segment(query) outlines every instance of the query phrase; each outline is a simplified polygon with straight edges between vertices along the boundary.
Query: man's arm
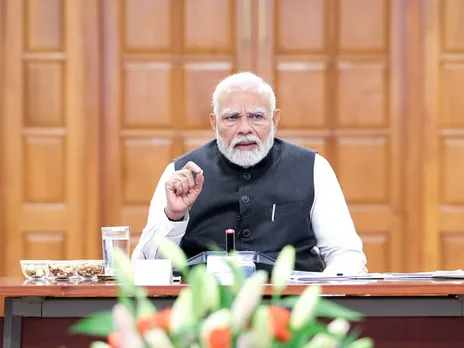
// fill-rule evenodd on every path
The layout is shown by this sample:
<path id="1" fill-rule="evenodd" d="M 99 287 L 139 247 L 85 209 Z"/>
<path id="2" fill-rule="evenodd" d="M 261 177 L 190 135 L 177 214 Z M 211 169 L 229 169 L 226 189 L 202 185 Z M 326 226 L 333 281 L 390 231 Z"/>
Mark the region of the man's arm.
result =
<path id="1" fill-rule="evenodd" d="M 147 222 L 137 245 L 132 256 L 132 260 L 139 259 L 153 259 L 162 257 L 157 251 L 157 246 L 155 242 L 156 237 L 164 236 L 168 238 L 177 244 L 179 244 L 182 238 L 185 233 L 189 218 L 188 212 L 181 221 L 170 221 L 167 217 L 164 210 L 167 203 L 165 184 L 175 170 L 174 163 L 170 163 L 166 168 L 159 181 L 150 204 Z"/>
<path id="2" fill-rule="evenodd" d="M 367 273 L 366 265 L 367 261 L 363 249 L 362 241 L 357 233 L 341 188 L 334 171 L 328 161 L 323 157 L 316 154 L 314 169 L 314 180 L 315 194 L 314 203 L 311 212 L 312 225 L 318 242 L 318 247 L 327 266 L 323 273 L 333 274 L 337 273 L 352 274 Z"/>

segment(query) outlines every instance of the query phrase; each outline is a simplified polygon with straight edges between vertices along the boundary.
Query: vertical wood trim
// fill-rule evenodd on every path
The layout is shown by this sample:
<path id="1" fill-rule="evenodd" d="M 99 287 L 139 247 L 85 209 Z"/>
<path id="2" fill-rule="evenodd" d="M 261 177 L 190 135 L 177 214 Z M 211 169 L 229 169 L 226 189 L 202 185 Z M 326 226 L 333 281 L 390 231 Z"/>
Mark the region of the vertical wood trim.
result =
<path id="1" fill-rule="evenodd" d="M 404 207 L 404 216 L 402 245 L 404 264 L 403 271 L 412 272 L 422 270 L 422 243 L 423 239 L 422 210 L 421 206 L 423 201 L 423 173 L 422 168 L 424 139 L 423 134 L 423 92 L 424 84 L 423 71 L 424 67 L 423 62 L 424 48 L 422 22 L 423 0 L 414 0 L 412 1 L 402 2 L 403 10 L 403 16 L 402 20 L 404 27 L 403 51 L 404 73 L 403 77 L 404 85 L 403 95 L 404 101 L 404 131 L 403 168 L 404 182 L 403 189 Z"/>
<path id="2" fill-rule="evenodd" d="M 101 51 L 102 44 L 101 33 L 102 28 L 100 24 L 102 19 L 101 4 L 98 0 L 81 1 L 84 6 L 81 27 L 83 32 L 84 44 L 84 48 L 83 71 L 85 72 L 84 89 L 83 94 L 85 109 L 82 116 L 85 120 L 85 139 L 83 139 L 86 147 L 85 152 L 86 156 L 84 161 L 83 174 L 85 178 L 85 207 L 84 211 L 85 217 L 85 224 L 82 233 L 85 237 L 85 249 L 83 253 L 85 257 L 93 259 L 102 257 L 101 238 L 100 234 L 101 216 L 101 176 L 100 163 L 102 156 L 101 140 L 102 138 L 101 129 Z"/>
<path id="3" fill-rule="evenodd" d="M 115 224 L 119 219 L 119 208 L 121 205 L 121 197 L 120 193 L 121 181 L 121 176 L 119 172 L 120 165 L 121 139 L 119 130 L 120 116 L 120 103 L 117 103 L 121 96 L 120 58 L 120 34 L 121 2 L 118 0 L 103 0 L 102 7 L 103 38 L 105 42 L 102 57 L 103 62 L 102 69 L 102 111 L 103 121 L 102 130 L 104 131 L 103 140 L 103 152 L 105 155 L 102 159 L 102 177 L 105 178 L 105 182 L 102 186 L 102 200 L 103 224 L 110 225 Z"/>
<path id="4" fill-rule="evenodd" d="M 275 61 L 274 47 L 276 40 L 276 8 L 275 0 L 259 0 L 251 2 L 253 3 L 252 12 L 252 22 L 255 24 L 253 28 L 253 39 L 255 50 L 255 63 L 253 67 L 257 74 L 270 84 L 275 85 Z M 261 35 L 262 31 L 266 33 L 266 35 Z"/>
<path id="5" fill-rule="evenodd" d="M 404 37 L 405 2 L 401 0 L 393 0 L 386 5 L 391 7 L 386 12 L 390 21 L 387 25 L 389 31 L 388 36 L 388 55 L 387 60 L 389 61 L 387 73 L 389 103 L 388 107 L 391 120 L 391 164 L 392 165 L 390 182 L 392 189 L 392 196 L 391 203 L 394 216 L 390 230 L 391 231 L 388 255 L 388 269 L 395 271 L 400 271 L 404 269 L 404 255 L 407 250 L 402 242 L 402 237 L 405 230 L 403 224 L 405 218 L 405 214 L 402 208 L 403 202 L 403 191 L 404 177 L 401 169 L 406 157 L 403 148 L 405 139 L 403 135 L 405 126 L 403 123 L 405 111 L 404 104 L 404 64 L 402 64 L 404 48 Z"/>
<path id="6" fill-rule="evenodd" d="M 4 28 L 5 24 L 5 0 L 0 0 L 0 243 L 3 249 L 0 258 L 0 276 L 4 276 L 6 271 L 5 266 L 6 258 L 5 260 L 6 255 L 4 251 L 6 250 L 6 218 L 5 213 L 6 201 L 6 193 L 5 195 L 6 187 L 4 174 L 7 168 L 5 160 L 6 156 L 6 144 L 5 140 L 6 120 L 4 105 L 4 94 L 6 90 L 4 82 L 5 63 L 4 56 L 6 53 L 4 42 L 5 38 L 5 32 Z M 0 297 L 0 317 L 4 315 L 4 297 Z"/>
<path id="7" fill-rule="evenodd" d="M 66 37 L 65 45 L 66 55 L 66 73 L 65 96 L 66 100 L 65 107 L 67 135 L 66 140 L 66 175 L 68 215 L 68 233 L 66 241 L 66 257 L 72 259 L 81 258 L 84 252 L 86 241 L 83 221 L 85 217 L 84 200 L 85 174 L 85 156 L 86 128 L 84 97 L 84 84 L 86 72 L 83 68 L 87 53 L 84 48 L 85 41 L 82 35 L 81 23 L 84 15 L 83 10 L 84 2 L 80 0 L 68 0 L 65 5 Z"/>
<path id="8" fill-rule="evenodd" d="M 339 3 L 334 0 L 328 0 L 324 2 L 324 15 L 325 27 L 324 50 L 327 55 L 326 80 L 324 95 L 325 95 L 324 105 L 326 112 L 326 120 L 329 133 L 326 139 L 326 153 L 325 157 L 330 163 L 336 174 L 338 171 L 338 163 L 336 150 L 337 142 L 337 136 L 335 131 L 336 123 L 338 99 L 337 57 L 338 30 L 338 26 L 340 22 L 339 15 L 340 11 L 338 7 Z"/>
<path id="9" fill-rule="evenodd" d="M 5 0 L 0 0 L 0 245 L 6 246 L 5 241 L 5 218 L 4 213 L 5 201 L 5 193 L 6 187 L 4 184 L 4 172 L 6 169 L 6 164 L 4 161 L 6 154 L 6 145 L 4 142 L 5 137 L 4 133 L 6 128 L 6 120 L 5 113 L 3 108 L 4 104 L 4 95 L 5 91 L 4 80 L 4 73 L 5 69 L 4 62 L 5 49 L 4 42 L 5 8 Z M 4 259 L 5 255 L 3 252 L 0 261 L 0 276 L 4 276 L 4 265 L 5 261 Z M 0 298 L 0 307 L 3 307 L 3 300 Z"/>
<path id="10" fill-rule="evenodd" d="M 252 8 L 253 0 L 240 0 L 235 2 L 235 11 L 233 15 L 235 33 L 234 31 L 236 48 L 235 61 L 235 67 L 237 71 L 245 71 L 253 69 L 253 59 L 252 55 L 253 45 L 253 26 L 254 20 Z"/>
<path id="11" fill-rule="evenodd" d="M 5 88 L 3 109 L 5 117 L 3 143 L 7 149 L 3 162 L 5 166 L 4 177 L 5 193 L 4 191 L 5 207 L 4 213 L 5 219 L 5 245 L 10 246 L 5 251 L 5 276 L 18 275 L 18 248 L 21 244 L 18 215 L 20 211 L 22 192 L 22 147 L 21 130 L 23 119 L 23 75 L 22 68 L 23 18 L 21 17 L 24 13 L 23 1 L 13 0 L 5 0 L 5 21 L 4 44 L 9 50 L 5 50 L 4 61 L 5 70 L 4 79 Z"/>
<path id="12" fill-rule="evenodd" d="M 424 157 L 422 169 L 424 175 L 423 204 L 422 208 L 423 216 L 423 257 L 422 264 L 423 268 L 433 270 L 439 268 L 440 252 L 438 215 L 439 211 L 439 150 L 438 99 L 440 87 L 439 72 L 439 66 L 440 32 L 439 28 L 440 0 L 424 0 L 424 20 L 424 31 L 423 35 L 425 42 L 425 48 L 421 51 L 425 62 L 423 71 L 425 91 L 424 95 L 425 99 L 424 128 L 423 127 L 424 140 L 423 145 Z"/>

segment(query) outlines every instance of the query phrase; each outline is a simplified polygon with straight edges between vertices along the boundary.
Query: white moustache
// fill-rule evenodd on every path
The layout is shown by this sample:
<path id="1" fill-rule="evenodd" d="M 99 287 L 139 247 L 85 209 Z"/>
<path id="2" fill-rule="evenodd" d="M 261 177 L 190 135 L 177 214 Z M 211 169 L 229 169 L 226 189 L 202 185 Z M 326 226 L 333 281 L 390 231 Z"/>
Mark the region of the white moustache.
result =
<path id="1" fill-rule="evenodd" d="M 243 142 L 246 143 L 255 143 L 259 146 L 263 145 L 262 144 L 261 140 L 256 136 L 252 135 L 249 135 L 245 136 L 239 136 L 237 137 L 232 140 L 230 146 L 229 144 L 229 148 L 233 148 L 238 144 Z"/>

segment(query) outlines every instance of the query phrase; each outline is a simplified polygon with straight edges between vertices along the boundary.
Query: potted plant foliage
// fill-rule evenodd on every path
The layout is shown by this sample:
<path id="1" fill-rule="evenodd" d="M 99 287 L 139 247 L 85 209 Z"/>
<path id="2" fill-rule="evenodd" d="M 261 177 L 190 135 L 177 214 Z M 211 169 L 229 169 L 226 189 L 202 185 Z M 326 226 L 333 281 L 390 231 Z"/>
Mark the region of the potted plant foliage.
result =
<path id="1" fill-rule="evenodd" d="M 180 248 L 168 239 L 163 239 L 159 246 L 159 252 L 166 258 L 170 259 L 175 267 L 182 272 L 182 277 L 187 285 L 182 288 L 172 307 L 156 309 L 148 297 L 145 289 L 134 284 L 132 267 L 128 257 L 117 250 L 116 257 L 117 278 L 119 289 L 118 301 L 111 311 L 96 313 L 79 321 L 71 328 L 72 332 L 100 337 L 104 340 L 91 343 L 91 348 L 184 348 L 236 348 L 299 347 L 309 348 L 320 347 L 327 348 L 334 347 L 367 348 L 373 346 L 373 341 L 369 338 L 358 339 L 358 334 L 350 331 L 350 321 L 356 321 L 362 318 L 360 314 L 339 306 L 321 297 L 321 287 L 317 285 L 310 285 L 298 296 L 281 296 L 295 263 L 295 249 L 291 246 L 287 246 L 280 252 L 271 275 L 272 296 L 265 298 L 264 291 L 269 278 L 267 273 L 259 270 L 247 278 L 232 256 L 226 261 L 233 274 L 233 284 L 226 286 L 220 284 L 214 276 L 209 273 L 203 264 L 188 269 L 186 256 Z M 327 324 L 317 319 L 332 320 Z"/>

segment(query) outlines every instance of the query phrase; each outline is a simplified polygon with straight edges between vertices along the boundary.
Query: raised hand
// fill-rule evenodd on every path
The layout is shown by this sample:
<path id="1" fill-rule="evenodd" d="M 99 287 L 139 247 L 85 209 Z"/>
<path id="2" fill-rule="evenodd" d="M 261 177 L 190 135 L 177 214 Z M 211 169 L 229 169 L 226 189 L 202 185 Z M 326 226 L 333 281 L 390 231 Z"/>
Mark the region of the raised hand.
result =
<path id="1" fill-rule="evenodd" d="M 180 220 L 185 216 L 192 205 L 193 205 L 201 191 L 204 181 L 203 170 L 193 162 L 189 161 L 182 169 L 175 171 L 167 181 L 165 187 L 167 202 L 165 209 L 166 216 L 171 220 Z M 194 181 L 192 173 L 196 173 L 196 177 Z"/>

